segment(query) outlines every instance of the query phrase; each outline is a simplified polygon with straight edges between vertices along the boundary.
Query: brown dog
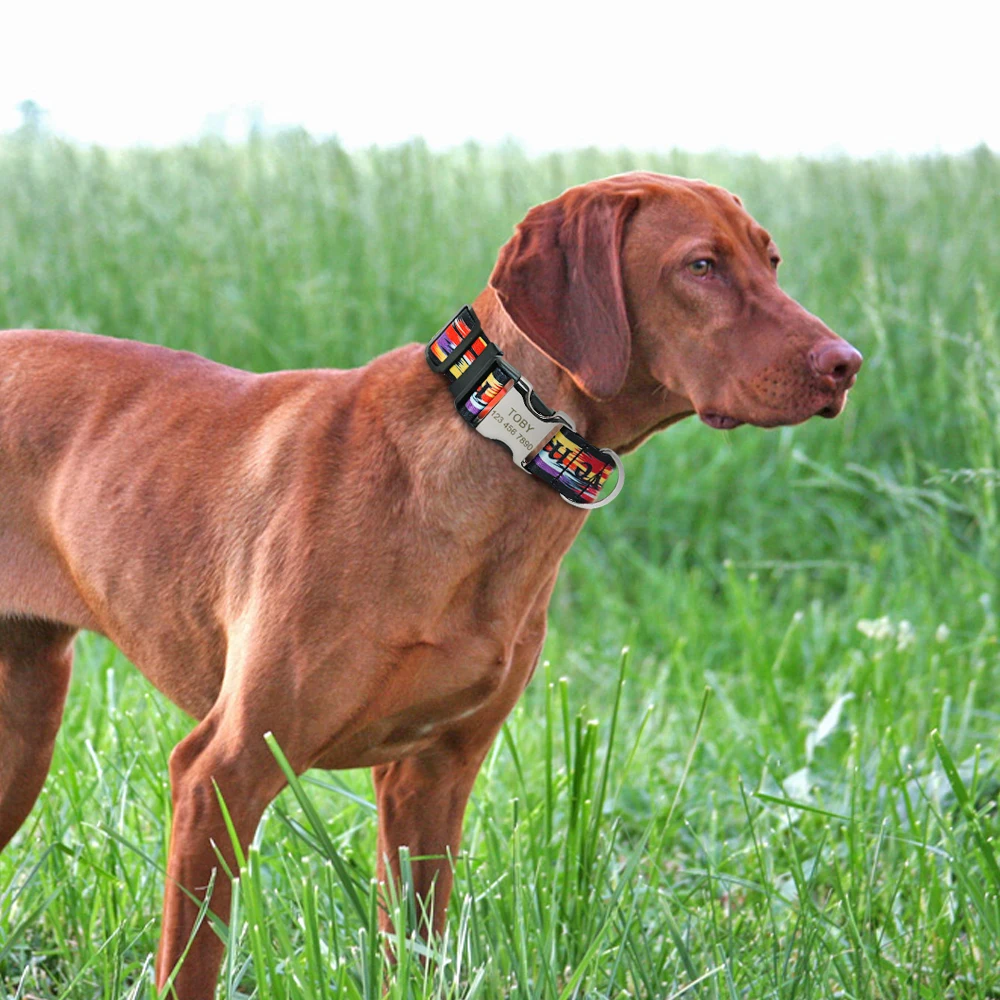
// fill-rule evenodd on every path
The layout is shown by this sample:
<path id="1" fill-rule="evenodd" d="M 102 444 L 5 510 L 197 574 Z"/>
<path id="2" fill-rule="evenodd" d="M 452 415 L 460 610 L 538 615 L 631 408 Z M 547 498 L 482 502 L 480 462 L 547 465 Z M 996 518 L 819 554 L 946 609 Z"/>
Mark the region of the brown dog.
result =
<path id="1" fill-rule="evenodd" d="M 74 633 L 87 628 L 109 637 L 161 691 L 201 722 L 170 757 L 174 811 L 157 982 L 166 981 L 188 941 L 198 909 L 182 889 L 203 893 L 217 863 L 212 841 L 234 861 L 212 783 L 217 781 L 244 844 L 285 781 L 262 737 L 272 730 L 295 769 L 372 767 L 378 797 L 380 877 L 406 844 L 414 857 L 413 874 L 418 893 L 434 892 L 434 927 L 442 927 L 467 797 L 484 756 L 534 670 L 545 632 L 547 606 L 560 562 L 587 515 L 514 467 L 507 453 L 462 424 L 441 377 L 428 370 L 422 345 L 403 346 L 357 369 L 250 374 L 160 347 L 68 332 L 13 331 L 0 334 L 0 848 L 10 840 L 28 814 L 45 779 L 69 678 Z M 488 336 L 533 383 L 542 401 L 569 414 L 592 443 L 628 452 L 656 431 L 694 412 L 712 427 L 777 426 L 840 413 L 861 362 L 860 354 L 778 289 L 776 245 L 731 194 L 701 182 L 639 172 L 586 184 L 531 210 L 501 251 L 488 288 L 473 303 Z M 212 996 L 223 945 L 205 924 L 174 983 L 180 999 Z M 227 915 L 230 891 L 225 878 L 216 882 L 211 907 Z"/>

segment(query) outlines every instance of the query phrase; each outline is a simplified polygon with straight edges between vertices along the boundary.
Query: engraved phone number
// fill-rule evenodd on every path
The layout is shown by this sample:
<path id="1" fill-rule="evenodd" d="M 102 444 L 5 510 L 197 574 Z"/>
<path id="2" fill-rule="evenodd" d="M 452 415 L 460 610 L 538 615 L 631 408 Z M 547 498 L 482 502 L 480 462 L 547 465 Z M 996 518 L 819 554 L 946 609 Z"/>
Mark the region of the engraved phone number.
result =
<path id="1" fill-rule="evenodd" d="M 503 415 L 494 411 L 491 415 L 493 419 L 501 425 L 512 437 L 516 437 L 523 447 L 529 448 L 533 447 L 533 442 L 520 431 L 515 425 L 504 419 Z"/>

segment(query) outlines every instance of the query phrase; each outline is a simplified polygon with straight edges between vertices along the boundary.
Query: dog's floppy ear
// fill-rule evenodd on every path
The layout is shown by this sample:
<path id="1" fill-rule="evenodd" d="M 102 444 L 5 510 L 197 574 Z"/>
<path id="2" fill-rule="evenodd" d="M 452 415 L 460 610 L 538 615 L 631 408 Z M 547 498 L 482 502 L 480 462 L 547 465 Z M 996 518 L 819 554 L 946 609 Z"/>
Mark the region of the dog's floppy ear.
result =
<path id="1" fill-rule="evenodd" d="M 512 320 L 537 347 L 569 373 L 585 394 L 602 401 L 620 392 L 629 366 L 631 339 L 623 288 L 621 256 L 625 225 L 639 202 L 639 194 L 588 187 L 571 189 L 558 198 L 533 208 L 516 228 L 514 235 L 502 248 L 489 282 Z"/>

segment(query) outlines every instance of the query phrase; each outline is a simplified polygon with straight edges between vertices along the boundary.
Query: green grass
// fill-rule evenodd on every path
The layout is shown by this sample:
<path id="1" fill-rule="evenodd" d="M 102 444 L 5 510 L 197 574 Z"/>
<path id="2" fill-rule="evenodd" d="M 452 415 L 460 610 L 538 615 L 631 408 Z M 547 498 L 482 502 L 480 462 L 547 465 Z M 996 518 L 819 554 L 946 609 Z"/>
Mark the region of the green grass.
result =
<path id="1" fill-rule="evenodd" d="M 546 660 L 486 762 L 471 801 L 446 938 L 428 947 L 402 940 L 420 919 L 405 891 L 397 903 L 401 959 L 387 981 L 391 998 L 676 997 L 731 998 L 1000 997 L 998 529 L 1000 470 L 1000 160 L 988 152 L 904 162 L 764 162 L 754 158 L 584 152 L 530 159 L 515 147 L 433 153 L 419 143 L 357 155 L 295 134 L 234 148 L 210 142 L 172 150 L 114 154 L 43 141 L 0 141 L 0 326 L 63 326 L 184 346 L 249 369 L 358 364 L 395 344 L 426 338 L 484 285 L 497 249 L 527 208 L 576 182 L 636 167 L 704 177 L 737 191 L 783 249 L 782 284 L 861 349 L 867 360 L 846 414 L 836 422 L 722 435 L 688 421 L 627 458 L 628 486 L 612 507 L 594 514 L 567 560 L 553 603 Z M 105 641 L 84 636 L 51 777 L 29 822 L 0 860 L 0 996 L 58 998 L 150 997 L 169 816 L 166 756 L 190 726 Z M 223 995 L 283 998 L 380 997 L 385 976 L 372 887 L 376 823 L 367 773 L 309 773 L 269 810 L 240 879 Z"/>

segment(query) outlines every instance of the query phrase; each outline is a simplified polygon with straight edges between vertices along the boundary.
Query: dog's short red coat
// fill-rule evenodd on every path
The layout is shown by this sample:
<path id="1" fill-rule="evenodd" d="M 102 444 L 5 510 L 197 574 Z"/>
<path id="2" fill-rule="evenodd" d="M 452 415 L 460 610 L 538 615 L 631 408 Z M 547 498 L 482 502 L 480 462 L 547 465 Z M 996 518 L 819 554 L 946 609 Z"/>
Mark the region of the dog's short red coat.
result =
<path id="1" fill-rule="evenodd" d="M 428 371 L 422 345 L 403 346 L 358 369 L 248 374 L 187 354 L 127 341 L 66 332 L 12 331 L 0 334 L 0 847 L 9 841 L 30 811 L 47 772 L 69 676 L 73 635 L 81 627 L 108 635 L 157 687 L 200 722 L 170 757 L 174 812 L 157 980 L 163 984 L 187 944 L 197 909 L 181 889 L 203 892 L 217 863 L 212 842 L 235 864 L 212 784 L 217 782 L 244 843 L 285 781 L 262 737 L 272 730 L 296 770 L 373 766 L 378 805 L 380 875 L 407 844 L 413 861 L 415 889 L 434 894 L 434 926 L 443 922 L 465 804 L 483 757 L 534 670 L 545 632 L 546 609 L 561 559 L 587 516 L 514 467 L 505 451 L 474 433 L 458 418 L 442 379 Z M 704 183 L 639 173 L 586 184 L 530 211 L 500 255 L 489 286 L 474 302 L 484 328 L 551 406 L 566 411 L 594 444 L 628 452 L 656 430 L 695 412 L 713 426 L 786 424 L 840 412 L 861 356 L 778 288 L 775 244 L 729 193 Z M 180 1000 L 212 996 L 223 945 L 205 924 L 174 984 Z M 216 881 L 212 909 L 228 913 L 229 885 Z"/>

